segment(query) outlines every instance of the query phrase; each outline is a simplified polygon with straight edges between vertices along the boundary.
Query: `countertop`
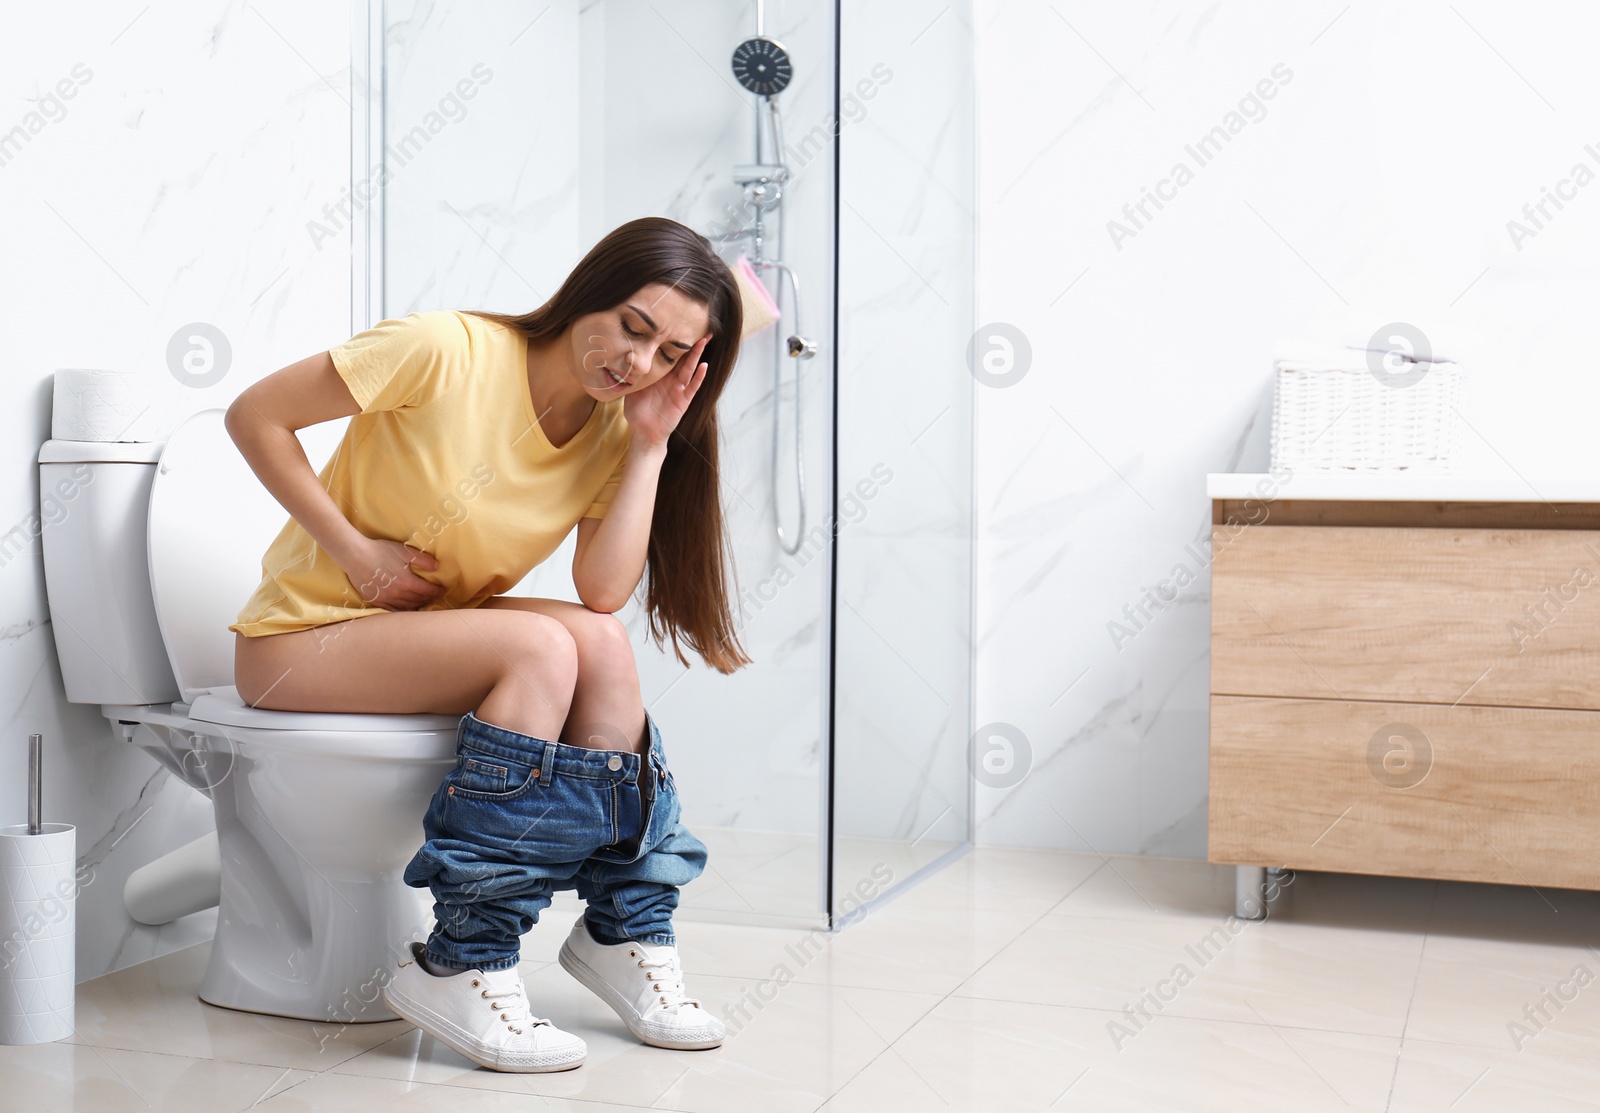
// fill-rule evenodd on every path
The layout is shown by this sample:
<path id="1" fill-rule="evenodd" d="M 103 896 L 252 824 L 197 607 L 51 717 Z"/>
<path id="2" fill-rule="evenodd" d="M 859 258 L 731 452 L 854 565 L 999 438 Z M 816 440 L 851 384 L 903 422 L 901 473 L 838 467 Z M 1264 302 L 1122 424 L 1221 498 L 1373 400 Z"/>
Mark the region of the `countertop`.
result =
<path id="1" fill-rule="evenodd" d="M 1600 476 L 1531 476 L 1525 477 L 1391 473 L 1340 473 L 1303 471 L 1296 473 L 1208 473 L 1205 490 L 1209 499 L 1293 499 L 1357 501 L 1600 503 Z"/>

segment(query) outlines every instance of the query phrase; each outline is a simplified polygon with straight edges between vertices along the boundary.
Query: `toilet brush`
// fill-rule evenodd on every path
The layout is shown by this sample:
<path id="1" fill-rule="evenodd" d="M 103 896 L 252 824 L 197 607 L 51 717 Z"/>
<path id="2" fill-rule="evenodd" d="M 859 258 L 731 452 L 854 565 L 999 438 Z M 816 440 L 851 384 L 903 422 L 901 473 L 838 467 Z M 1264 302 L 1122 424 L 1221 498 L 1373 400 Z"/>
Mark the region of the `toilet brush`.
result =
<path id="1" fill-rule="evenodd" d="M 42 736 L 36 733 L 29 736 L 29 768 L 28 829 L 30 835 L 37 835 L 41 833 L 42 827 L 41 804 L 42 790 L 41 758 L 42 754 Z"/>

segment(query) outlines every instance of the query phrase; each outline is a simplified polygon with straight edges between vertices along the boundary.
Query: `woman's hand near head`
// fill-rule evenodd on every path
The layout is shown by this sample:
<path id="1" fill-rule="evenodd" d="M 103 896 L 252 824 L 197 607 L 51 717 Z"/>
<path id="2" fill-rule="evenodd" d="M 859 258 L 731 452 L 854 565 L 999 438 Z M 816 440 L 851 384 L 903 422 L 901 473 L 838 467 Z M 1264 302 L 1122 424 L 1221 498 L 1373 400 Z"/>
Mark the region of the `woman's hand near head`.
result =
<path id="1" fill-rule="evenodd" d="M 672 370 L 648 387 L 625 396 L 624 409 L 634 445 L 640 448 L 663 448 L 707 375 L 708 364 L 700 362 L 700 356 L 712 337 L 708 332 L 694 347 L 682 355 Z"/>
<path id="2" fill-rule="evenodd" d="M 445 588 L 417 575 L 413 567 L 428 571 L 437 571 L 438 561 L 430 554 L 397 541 L 362 537 L 334 558 L 367 604 L 391 611 L 417 610 L 444 593 Z"/>

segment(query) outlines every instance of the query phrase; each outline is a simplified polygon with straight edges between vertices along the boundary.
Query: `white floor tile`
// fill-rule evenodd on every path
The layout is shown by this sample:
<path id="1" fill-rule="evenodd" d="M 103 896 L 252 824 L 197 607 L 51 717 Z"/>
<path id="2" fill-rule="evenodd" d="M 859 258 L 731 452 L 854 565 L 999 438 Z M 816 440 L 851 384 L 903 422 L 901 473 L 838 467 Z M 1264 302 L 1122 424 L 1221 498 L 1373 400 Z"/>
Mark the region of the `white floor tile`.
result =
<path id="1" fill-rule="evenodd" d="M 1408 1038 L 1458 1044 L 1530 1055 L 1600 1055 L 1600 951 L 1586 947 L 1450 936 L 1431 934 L 1426 941 L 1407 1030 Z"/>
<path id="2" fill-rule="evenodd" d="M 1173 1016 L 1267 1024 L 1401 1037 L 1420 954 L 1421 936 L 1392 932 L 1355 932 L 1291 922 L 1171 917 L 1118 920 L 1051 913 L 1027 930 L 955 991 L 959 996 L 1094 1008 L 1133 1015 Z"/>
<path id="3" fill-rule="evenodd" d="M 1113 1030 L 1117 1017 L 1093 1010 L 950 997 L 841 1090 L 824 1108 L 830 1113 L 892 1109 L 987 1111 L 1043 1110 L 1244 1111 L 1315 1113 L 1339 1110 L 1383 1110 L 1399 1041 L 1388 1038 L 1159 1017 L 1131 1036 Z"/>
<path id="4" fill-rule="evenodd" d="M 641 1107 L 541 1096 L 533 1087 L 515 1088 L 518 1080 L 544 1078 L 540 1075 L 504 1075 L 512 1082 L 503 1090 L 467 1090 L 457 1086 L 431 1084 L 419 1081 L 364 1077 L 326 1072 L 258 1105 L 250 1113 L 351 1113 L 381 1110 L 385 1113 L 492 1113 L 526 1113 L 530 1108 L 568 1113 L 628 1113 Z"/>
<path id="5" fill-rule="evenodd" d="M 74 1042 L 133 1051 L 154 1051 L 207 1059 L 320 1071 L 394 1037 L 406 1026 L 400 1021 L 366 1024 L 315 1023 L 236 1011 L 207 1005 L 199 1000 L 198 991 L 210 949 L 209 942 L 83 983 L 78 988 Z"/>
<path id="6" fill-rule="evenodd" d="M 315 1076 L 311 1072 L 158 1053 L 119 1050 L 64 1042 L 29 1047 L 0 1047 L 0 1108 L 17 1111 L 93 1110 L 97 1113 L 159 1110 L 163 1113 L 213 1113 L 218 1110 L 240 1110 Z"/>
<path id="7" fill-rule="evenodd" d="M 1489 1050 L 1407 1039 L 1401 1054 L 1389 1113 L 1503 1113 L 1520 1110 L 1536 1110 L 1540 1113 L 1591 1113 L 1600 1103 L 1600 1059 L 1591 1043 L 1588 1053 L 1582 1057 L 1530 1056 L 1503 1049 Z"/>

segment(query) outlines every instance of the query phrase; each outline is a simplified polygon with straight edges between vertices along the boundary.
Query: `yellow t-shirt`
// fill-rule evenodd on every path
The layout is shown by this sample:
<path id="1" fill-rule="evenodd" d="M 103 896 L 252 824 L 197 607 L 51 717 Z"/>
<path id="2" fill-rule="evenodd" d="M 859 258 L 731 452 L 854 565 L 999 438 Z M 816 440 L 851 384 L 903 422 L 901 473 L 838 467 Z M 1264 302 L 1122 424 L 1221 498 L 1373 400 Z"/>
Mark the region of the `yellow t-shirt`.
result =
<path id="1" fill-rule="evenodd" d="M 413 567 L 417 575 L 448 589 L 421 610 L 472 608 L 511 588 L 558 547 L 582 517 L 603 518 L 621 481 L 629 435 L 621 398 L 597 405 L 584 427 L 558 450 L 538 426 L 527 380 L 527 342 L 522 333 L 469 313 L 444 310 L 385 320 L 329 351 L 333 364 L 361 408 L 318 477 L 355 528 L 368 537 L 403 541 L 431 554 L 440 562 L 436 572 Z M 301 630 L 385 611 L 366 603 L 341 567 L 290 517 L 263 557 L 263 579 L 229 629 L 253 637 Z"/>

